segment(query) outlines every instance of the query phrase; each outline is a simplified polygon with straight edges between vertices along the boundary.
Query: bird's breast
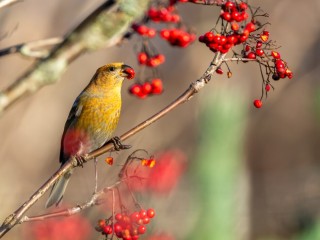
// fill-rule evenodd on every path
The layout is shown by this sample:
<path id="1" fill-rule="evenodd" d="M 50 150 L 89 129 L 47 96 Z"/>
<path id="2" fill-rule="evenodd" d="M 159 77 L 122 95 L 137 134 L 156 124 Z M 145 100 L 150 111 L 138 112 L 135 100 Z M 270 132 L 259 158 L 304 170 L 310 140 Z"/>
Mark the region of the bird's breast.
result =
<path id="1" fill-rule="evenodd" d="M 88 136 L 89 142 L 90 151 L 94 150 L 102 145 L 111 138 L 117 126 L 119 120 L 121 107 L 121 100 L 116 98 L 111 99 L 97 98 L 93 98 L 91 99 L 84 102 L 86 103 L 82 103 L 82 110 L 78 117 L 76 122 L 73 126 L 77 129 L 81 129 Z"/>

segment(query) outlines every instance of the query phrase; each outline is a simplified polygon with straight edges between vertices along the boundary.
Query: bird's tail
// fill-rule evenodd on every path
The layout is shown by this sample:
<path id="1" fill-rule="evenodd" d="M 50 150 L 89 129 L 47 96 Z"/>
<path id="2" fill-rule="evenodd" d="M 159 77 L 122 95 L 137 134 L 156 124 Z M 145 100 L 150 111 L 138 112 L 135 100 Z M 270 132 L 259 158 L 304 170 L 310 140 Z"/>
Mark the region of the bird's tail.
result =
<path id="1" fill-rule="evenodd" d="M 68 183 L 72 174 L 72 171 L 70 171 L 61 176 L 53 186 L 51 192 L 47 201 L 45 207 L 48 208 L 54 204 L 58 205 L 62 199 L 64 193 Z"/>

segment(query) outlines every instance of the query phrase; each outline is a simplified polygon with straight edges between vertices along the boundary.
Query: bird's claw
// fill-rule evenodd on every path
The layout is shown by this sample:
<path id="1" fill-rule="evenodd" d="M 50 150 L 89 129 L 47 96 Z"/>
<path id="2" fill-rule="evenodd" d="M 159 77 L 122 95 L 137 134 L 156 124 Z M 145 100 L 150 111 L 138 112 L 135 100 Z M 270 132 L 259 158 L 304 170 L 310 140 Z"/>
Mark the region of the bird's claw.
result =
<path id="1" fill-rule="evenodd" d="M 114 147 L 115 150 L 118 151 L 128 149 L 132 148 L 131 147 L 131 145 L 126 145 L 122 144 L 122 143 L 119 137 L 115 137 L 110 140 L 113 143 Z"/>
<path id="2" fill-rule="evenodd" d="M 78 155 L 76 156 L 75 157 L 75 158 L 77 162 L 77 166 L 81 166 L 83 169 L 83 165 L 86 161 L 87 160 L 83 157 L 85 156 Z"/>

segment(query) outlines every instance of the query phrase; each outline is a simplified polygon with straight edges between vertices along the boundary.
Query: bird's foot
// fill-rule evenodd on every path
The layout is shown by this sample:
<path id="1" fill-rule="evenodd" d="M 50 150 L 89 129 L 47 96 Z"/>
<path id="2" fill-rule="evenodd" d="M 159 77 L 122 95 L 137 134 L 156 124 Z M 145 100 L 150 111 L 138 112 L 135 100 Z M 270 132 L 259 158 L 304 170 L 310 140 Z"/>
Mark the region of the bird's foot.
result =
<path id="1" fill-rule="evenodd" d="M 77 166 L 81 166 L 83 169 L 83 165 L 86 161 L 85 157 L 80 155 L 76 155 L 75 157 L 77 164 Z"/>
<path id="2" fill-rule="evenodd" d="M 115 137 L 110 140 L 113 144 L 114 145 L 114 149 L 117 151 L 128 149 L 132 148 L 131 147 L 131 145 L 126 145 L 122 144 L 122 143 L 119 137 L 115 136 L 117 137 Z"/>

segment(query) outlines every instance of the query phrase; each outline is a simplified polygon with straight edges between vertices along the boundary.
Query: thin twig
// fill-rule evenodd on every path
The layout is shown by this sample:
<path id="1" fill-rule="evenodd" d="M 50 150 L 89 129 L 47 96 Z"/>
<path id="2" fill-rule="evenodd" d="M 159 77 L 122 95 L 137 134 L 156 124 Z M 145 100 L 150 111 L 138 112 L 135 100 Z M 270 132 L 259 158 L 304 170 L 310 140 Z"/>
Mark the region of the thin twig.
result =
<path id="1" fill-rule="evenodd" d="M 41 221 L 50 218 L 61 217 L 65 217 L 73 215 L 78 213 L 86 209 L 99 204 L 102 203 L 97 200 L 108 191 L 112 190 L 114 193 L 114 188 L 118 186 L 122 181 L 120 180 L 118 181 L 112 185 L 94 193 L 90 199 L 84 203 L 81 204 L 74 207 L 61 210 L 56 212 L 44 214 L 36 216 L 29 217 L 27 216 L 22 217 L 19 223 L 35 221 Z"/>
<path id="2" fill-rule="evenodd" d="M 197 80 L 190 85 L 189 88 L 174 101 L 160 111 L 141 123 L 136 126 L 122 135 L 119 140 L 124 141 L 131 137 L 145 128 L 158 120 L 174 109 L 178 106 L 188 101 L 189 100 L 210 81 L 211 77 L 215 72 L 216 69 L 220 66 L 223 61 L 225 54 L 217 53 L 214 59 L 204 74 Z M 7 217 L 0 228 L 0 238 L 6 234 L 11 229 L 20 222 L 26 211 L 38 201 L 62 175 L 74 168 L 78 166 L 78 161 L 74 157 L 69 160 L 40 187 L 28 200 L 13 213 Z M 108 143 L 108 144 L 90 153 L 81 157 L 86 162 L 94 159 L 112 149 L 113 149 L 113 143 Z"/>

